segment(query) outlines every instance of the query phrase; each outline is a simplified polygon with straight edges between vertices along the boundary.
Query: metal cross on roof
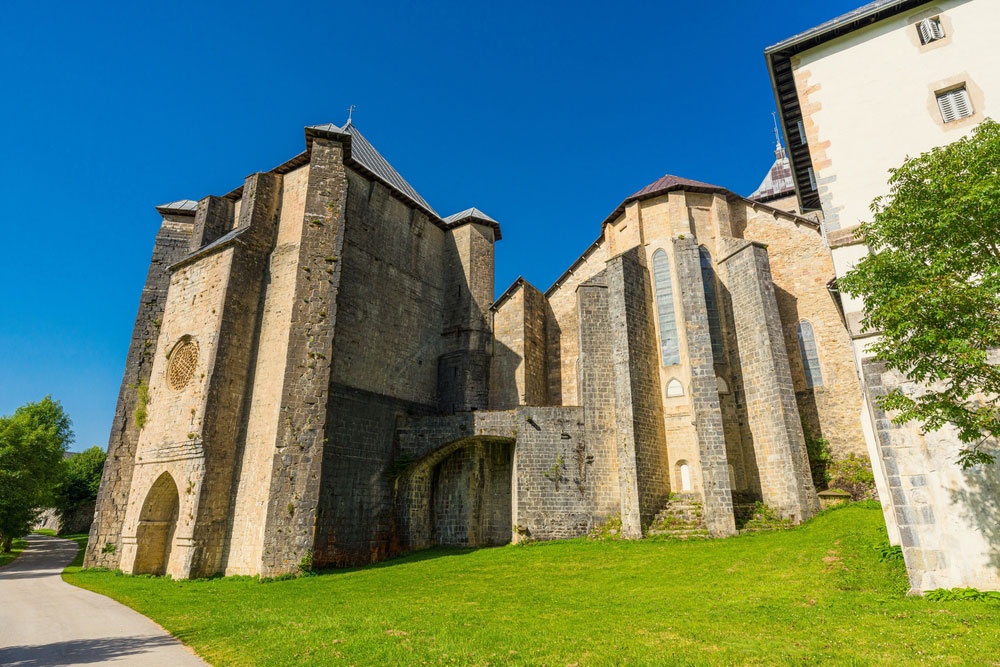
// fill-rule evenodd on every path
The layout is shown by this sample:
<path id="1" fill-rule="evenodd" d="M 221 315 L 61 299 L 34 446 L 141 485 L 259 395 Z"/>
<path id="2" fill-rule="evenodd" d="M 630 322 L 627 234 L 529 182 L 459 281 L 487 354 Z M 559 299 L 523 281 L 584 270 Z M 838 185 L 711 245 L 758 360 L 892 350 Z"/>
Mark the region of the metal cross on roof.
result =
<path id="1" fill-rule="evenodd" d="M 349 124 L 351 123 L 352 119 L 353 112 L 356 110 L 356 106 L 352 104 L 348 108 L 349 116 L 347 122 Z"/>

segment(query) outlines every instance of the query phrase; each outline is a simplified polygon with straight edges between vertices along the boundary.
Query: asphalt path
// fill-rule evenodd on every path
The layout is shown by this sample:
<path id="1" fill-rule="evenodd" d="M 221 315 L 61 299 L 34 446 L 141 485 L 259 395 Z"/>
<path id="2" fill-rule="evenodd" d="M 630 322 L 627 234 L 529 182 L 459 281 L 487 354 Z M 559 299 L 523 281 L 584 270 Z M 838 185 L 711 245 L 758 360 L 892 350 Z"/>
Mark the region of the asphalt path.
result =
<path id="1" fill-rule="evenodd" d="M 144 666 L 195 667 L 208 665 L 190 650 L 147 618 L 111 599 L 67 584 L 60 577 L 62 569 L 76 557 L 78 546 L 74 541 L 32 534 L 27 539 L 29 546 L 13 563 L 0 569 L 0 664 L 4 667 L 37 667 L 115 664 Z"/>

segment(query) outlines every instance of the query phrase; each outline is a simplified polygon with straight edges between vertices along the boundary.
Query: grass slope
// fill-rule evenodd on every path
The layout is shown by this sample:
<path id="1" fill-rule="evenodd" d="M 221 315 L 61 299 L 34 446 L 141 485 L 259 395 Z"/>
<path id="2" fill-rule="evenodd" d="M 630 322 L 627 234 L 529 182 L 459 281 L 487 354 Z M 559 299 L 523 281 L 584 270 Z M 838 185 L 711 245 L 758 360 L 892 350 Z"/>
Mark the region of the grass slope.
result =
<path id="1" fill-rule="evenodd" d="M 995 641 L 1000 634 L 1000 606 L 986 602 L 934 602 L 905 596 L 906 580 L 901 561 L 880 562 L 878 548 L 887 544 L 880 510 L 857 505 L 823 514 L 799 529 L 712 541 L 590 542 L 579 540 L 478 550 L 431 550 L 371 567 L 266 584 L 247 578 L 183 581 L 69 569 L 65 577 L 68 582 L 108 595 L 151 617 L 215 665 L 761 665 L 786 664 L 877 665 L 999 665 Z"/>

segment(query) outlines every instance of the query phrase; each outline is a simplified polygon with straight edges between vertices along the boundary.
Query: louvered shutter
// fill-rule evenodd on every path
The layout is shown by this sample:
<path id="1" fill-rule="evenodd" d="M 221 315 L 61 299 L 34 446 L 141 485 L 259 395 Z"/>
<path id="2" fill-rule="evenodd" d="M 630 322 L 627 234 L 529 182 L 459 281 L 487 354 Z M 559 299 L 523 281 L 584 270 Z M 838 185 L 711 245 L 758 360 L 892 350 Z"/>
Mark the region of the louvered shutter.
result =
<path id="1" fill-rule="evenodd" d="M 944 37 L 944 30 L 938 18 L 929 18 L 921 21 L 918 25 L 918 29 L 922 44 L 927 44 Z"/>
<path id="2" fill-rule="evenodd" d="M 937 97 L 939 108 L 943 119 L 945 123 L 950 122 L 973 115 L 973 110 L 969 96 L 965 87 L 957 89 L 940 94 Z"/>

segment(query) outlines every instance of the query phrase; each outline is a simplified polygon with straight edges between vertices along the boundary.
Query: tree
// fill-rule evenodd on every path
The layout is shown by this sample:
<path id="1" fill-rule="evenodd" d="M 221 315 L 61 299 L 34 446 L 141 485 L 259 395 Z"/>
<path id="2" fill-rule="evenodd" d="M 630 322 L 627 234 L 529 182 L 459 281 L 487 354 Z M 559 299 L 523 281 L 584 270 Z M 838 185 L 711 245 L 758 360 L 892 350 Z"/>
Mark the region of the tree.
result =
<path id="1" fill-rule="evenodd" d="M 0 551 L 9 552 L 14 537 L 20 537 L 28 533 L 40 510 L 51 504 L 54 489 L 62 474 L 64 452 L 73 439 L 70 420 L 59 403 L 47 396 L 42 401 L 27 404 L 17 409 L 12 416 L 0 417 Z"/>
<path id="2" fill-rule="evenodd" d="M 873 354 L 922 388 L 918 395 L 907 396 L 897 389 L 878 399 L 882 409 L 899 411 L 892 417 L 895 424 L 918 419 L 926 430 L 937 430 L 948 423 L 954 424 L 964 446 L 958 458 L 963 468 L 994 461 L 994 457 L 982 449 L 983 443 L 1000 436 L 1000 365 L 996 364 L 1000 341 L 1000 125 L 987 118 L 967 137 L 908 160 L 890 173 L 890 194 L 872 202 L 873 221 L 861 224 L 859 232 L 872 252 L 838 282 L 841 289 L 864 300 L 863 327 L 880 333 L 880 338 L 868 347 Z"/>
<path id="3" fill-rule="evenodd" d="M 80 507 L 96 500 L 106 457 L 105 451 L 95 446 L 64 460 L 62 478 L 55 490 L 54 506 L 64 523 Z"/>

